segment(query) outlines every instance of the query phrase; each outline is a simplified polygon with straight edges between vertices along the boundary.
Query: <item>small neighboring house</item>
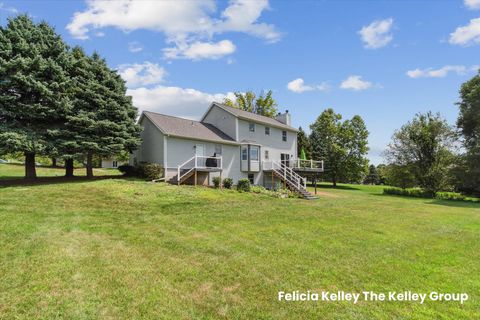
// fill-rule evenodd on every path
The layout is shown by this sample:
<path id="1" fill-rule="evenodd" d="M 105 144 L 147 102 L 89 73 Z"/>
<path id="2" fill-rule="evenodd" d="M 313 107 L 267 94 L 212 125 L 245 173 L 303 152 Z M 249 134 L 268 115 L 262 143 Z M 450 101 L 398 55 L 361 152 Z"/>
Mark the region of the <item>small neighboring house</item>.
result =
<path id="1" fill-rule="evenodd" d="M 117 168 L 122 165 L 126 163 L 122 161 L 119 161 L 115 158 L 110 158 L 108 159 L 102 159 L 101 166 L 101 168 Z"/>
<path id="2" fill-rule="evenodd" d="M 291 116 L 287 111 L 274 119 L 213 102 L 200 121 L 196 121 L 145 111 L 140 116 L 139 123 L 143 128 L 141 145 L 132 155 L 130 161 L 133 166 L 141 162 L 159 163 L 165 168 L 165 181 L 178 184 L 182 183 L 211 185 L 213 177 L 232 178 L 235 185 L 239 179 L 248 178 L 252 184 L 264 186 L 269 189 L 285 186 L 302 194 L 306 197 L 311 196 L 306 190 L 305 175 L 323 171 L 323 162 L 317 161 L 296 159 L 297 151 L 297 129 L 291 126 Z"/>

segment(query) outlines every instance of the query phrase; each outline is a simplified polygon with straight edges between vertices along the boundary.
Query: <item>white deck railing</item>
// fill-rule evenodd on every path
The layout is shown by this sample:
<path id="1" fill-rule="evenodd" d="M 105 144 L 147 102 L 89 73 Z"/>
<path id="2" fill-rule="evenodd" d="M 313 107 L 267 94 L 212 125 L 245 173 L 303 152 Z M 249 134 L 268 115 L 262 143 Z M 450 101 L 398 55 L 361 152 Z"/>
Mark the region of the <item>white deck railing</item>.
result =
<path id="1" fill-rule="evenodd" d="M 199 156 L 195 155 L 177 167 L 177 181 L 179 185 L 181 179 L 187 175 L 195 169 L 205 169 L 209 168 L 218 169 L 222 169 L 222 157 L 204 156 Z M 188 170 L 183 173 L 182 175 L 183 170 Z"/>
<path id="2" fill-rule="evenodd" d="M 282 163 L 277 162 L 273 161 L 264 161 L 262 164 L 264 170 L 272 170 L 280 176 L 287 182 L 289 182 L 291 185 L 299 190 L 303 189 L 306 190 L 306 178 L 304 178 L 299 175 L 291 168 Z"/>
<path id="3" fill-rule="evenodd" d="M 282 163 L 293 169 L 300 169 L 304 168 L 305 169 L 309 169 L 321 171 L 324 171 L 324 162 L 322 161 L 309 160 L 299 159 L 288 159 L 290 160 L 286 160 L 282 161 Z"/>

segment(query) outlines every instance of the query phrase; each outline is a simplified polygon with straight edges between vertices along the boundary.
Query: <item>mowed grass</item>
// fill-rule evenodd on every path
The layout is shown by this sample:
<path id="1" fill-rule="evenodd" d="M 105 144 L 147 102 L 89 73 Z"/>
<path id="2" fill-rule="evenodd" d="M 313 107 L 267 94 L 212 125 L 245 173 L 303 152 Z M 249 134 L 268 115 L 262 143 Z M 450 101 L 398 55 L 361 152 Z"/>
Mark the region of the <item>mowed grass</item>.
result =
<path id="1" fill-rule="evenodd" d="M 25 169 L 23 164 L 0 164 L 0 180 L 21 179 L 25 176 Z M 54 168 L 50 167 L 36 166 L 37 177 L 61 177 L 65 175 L 65 168 Z M 94 175 L 100 176 L 111 175 L 120 175 L 121 173 L 116 169 L 108 169 L 94 168 Z M 86 176 L 86 168 L 77 168 L 73 171 L 75 176 Z"/>
<path id="2" fill-rule="evenodd" d="M 150 183 L 136 180 L 110 179 L 97 181 L 0 188 L 0 318 L 7 319 L 139 319 L 438 319 L 480 319 L 480 204 L 407 198 L 381 195 L 381 188 L 368 186 L 343 186 L 339 189 L 320 188 L 320 200 L 279 199 L 233 191 Z M 278 292 L 293 290 L 360 292 L 366 290 L 381 292 L 410 290 L 418 292 L 467 292 L 471 299 L 465 303 L 428 301 L 422 305 L 412 302 L 361 302 L 355 305 L 350 302 L 278 302 Z"/>

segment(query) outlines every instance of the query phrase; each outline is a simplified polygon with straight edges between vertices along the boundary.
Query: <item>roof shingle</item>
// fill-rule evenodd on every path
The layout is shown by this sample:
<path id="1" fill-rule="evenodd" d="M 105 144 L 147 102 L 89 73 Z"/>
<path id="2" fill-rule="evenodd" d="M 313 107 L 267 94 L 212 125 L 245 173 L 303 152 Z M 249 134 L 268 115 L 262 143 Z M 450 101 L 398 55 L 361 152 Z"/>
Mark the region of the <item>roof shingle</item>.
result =
<path id="1" fill-rule="evenodd" d="M 155 124 L 164 134 L 169 135 L 188 138 L 213 141 L 228 143 L 235 143 L 237 142 L 217 128 L 210 124 L 200 122 L 156 113 L 147 111 L 142 113 Z"/>
<path id="2" fill-rule="evenodd" d="M 225 105 L 220 103 L 214 102 L 214 104 L 240 118 L 269 125 L 286 129 L 293 131 L 299 131 L 295 128 L 281 122 L 276 119 L 246 111 Z"/>

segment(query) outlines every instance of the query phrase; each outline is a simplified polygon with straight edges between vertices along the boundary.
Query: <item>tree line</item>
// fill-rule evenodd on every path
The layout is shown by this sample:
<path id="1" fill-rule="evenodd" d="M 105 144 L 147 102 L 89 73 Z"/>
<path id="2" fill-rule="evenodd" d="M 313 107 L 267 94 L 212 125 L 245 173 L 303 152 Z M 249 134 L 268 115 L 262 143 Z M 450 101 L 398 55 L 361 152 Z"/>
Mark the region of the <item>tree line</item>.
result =
<path id="1" fill-rule="evenodd" d="M 455 126 L 450 126 L 440 114 L 430 112 L 417 114 L 414 118 L 394 133 L 392 140 L 385 153 L 388 165 L 384 169 L 390 184 L 403 188 L 414 187 L 419 187 L 432 196 L 441 191 L 455 191 L 473 195 L 480 195 L 480 72 L 471 79 L 462 84 L 460 91 L 460 101 L 456 104 L 459 108 L 459 115 Z"/>
<path id="2" fill-rule="evenodd" d="M 25 178 L 36 178 L 35 157 L 39 155 L 64 159 L 67 176 L 73 176 L 74 160 L 85 162 L 87 177 L 93 176 L 92 161 L 94 156 L 109 157 L 125 151 L 130 152 L 136 148 L 140 141 L 140 127 L 136 124 L 137 110 L 132 103 L 131 97 L 127 96 L 125 82 L 116 71 L 109 68 L 105 60 L 97 53 L 88 56 L 79 46 L 70 48 L 47 22 L 34 23 L 26 14 L 9 19 L 6 27 L 0 27 L 0 154 L 21 152 L 25 158 Z"/>
<path id="3" fill-rule="evenodd" d="M 367 153 L 366 142 L 368 134 L 360 117 L 356 116 L 348 121 L 340 122 L 341 117 L 330 109 L 323 112 L 314 124 L 310 125 L 311 133 L 308 137 L 301 128 L 298 136 L 299 156 L 303 149 L 312 158 L 325 161 L 326 171 L 324 179 L 332 181 L 335 186 L 337 181 L 354 183 L 381 184 L 404 188 L 420 188 L 428 195 L 432 196 L 441 191 L 454 191 L 469 195 L 480 196 L 480 73 L 463 84 L 460 89 L 459 113 L 456 125 L 452 126 L 438 113 L 429 112 L 416 114 L 413 119 L 394 132 L 392 139 L 384 153 L 386 164 L 373 165 L 367 166 L 368 162 L 363 156 Z"/>
<path id="4" fill-rule="evenodd" d="M 368 166 L 368 161 L 365 157 L 368 150 L 367 144 L 368 132 L 361 117 L 355 116 L 349 120 L 341 121 L 342 117 L 331 109 L 325 110 L 310 127 L 311 132 L 308 136 L 301 127 L 298 134 L 298 156 L 304 155 L 308 158 L 325 161 L 325 173 L 322 179 L 331 181 L 335 187 L 337 182 L 379 184 L 391 185 L 405 189 L 419 187 L 428 195 L 433 196 L 440 191 L 455 191 L 470 195 L 480 195 L 480 73 L 462 85 L 460 90 L 459 115 L 455 126 L 451 126 L 439 113 L 428 112 L 416 114 L 413 119 L 394 132 L 390 143 L 384 153 L 386 164 Z"/>

